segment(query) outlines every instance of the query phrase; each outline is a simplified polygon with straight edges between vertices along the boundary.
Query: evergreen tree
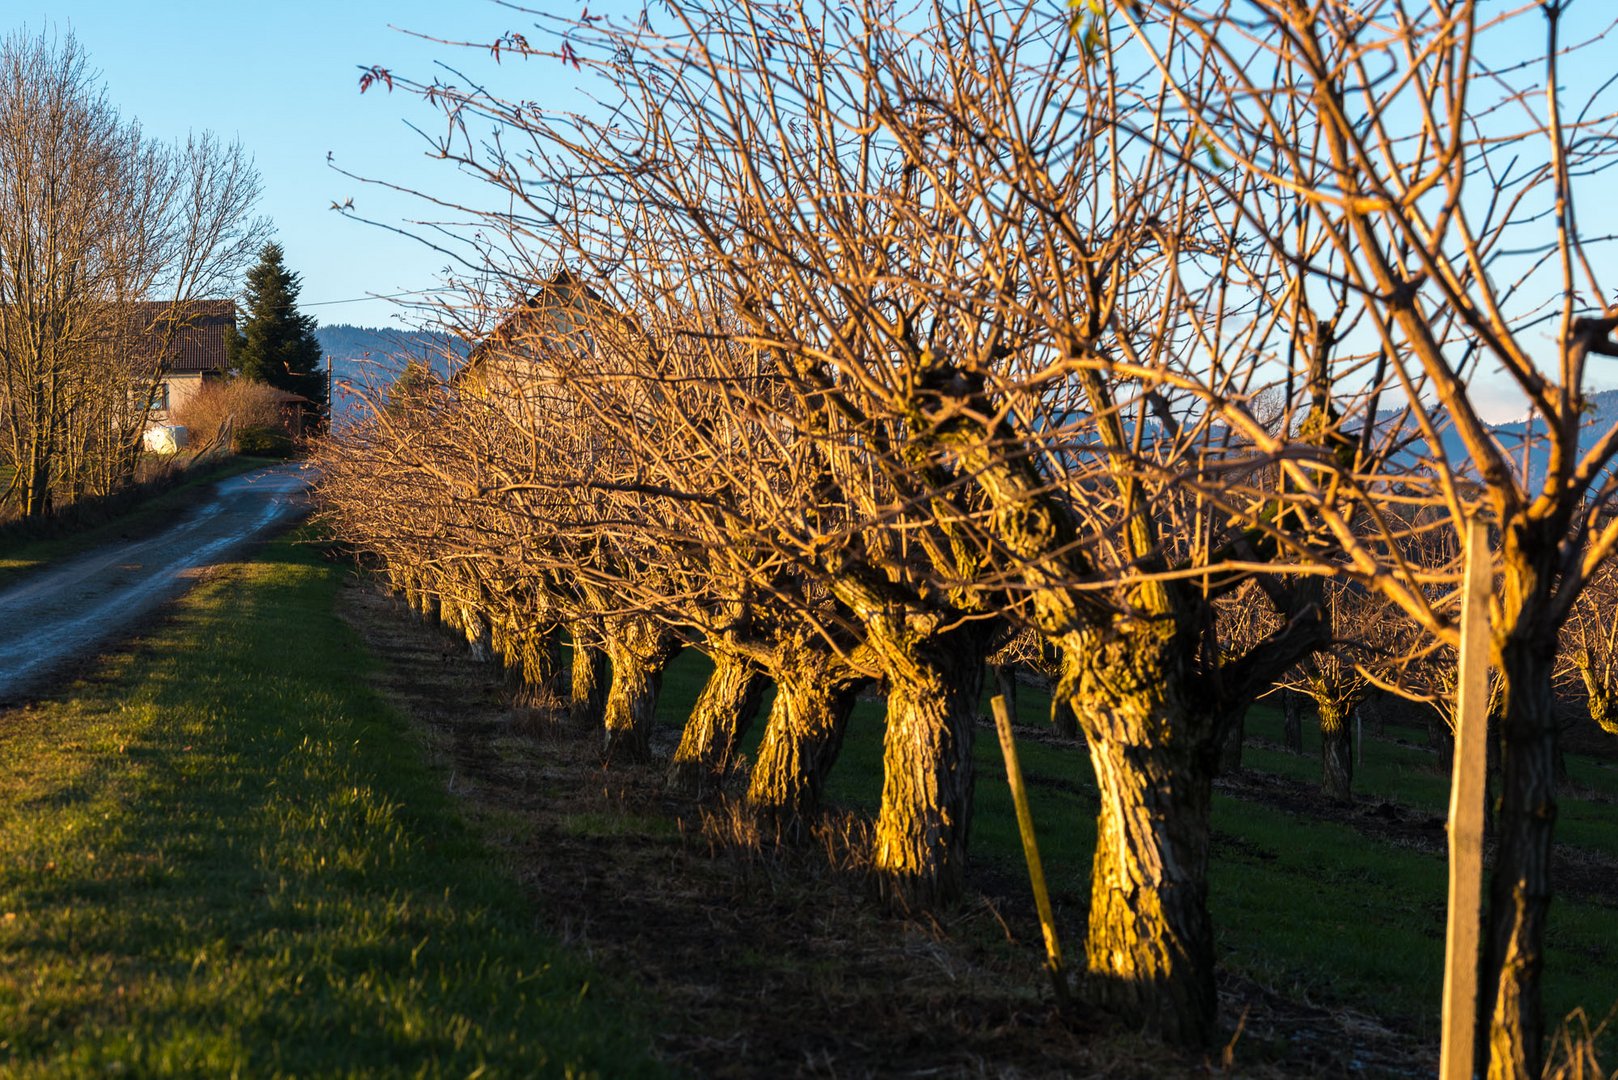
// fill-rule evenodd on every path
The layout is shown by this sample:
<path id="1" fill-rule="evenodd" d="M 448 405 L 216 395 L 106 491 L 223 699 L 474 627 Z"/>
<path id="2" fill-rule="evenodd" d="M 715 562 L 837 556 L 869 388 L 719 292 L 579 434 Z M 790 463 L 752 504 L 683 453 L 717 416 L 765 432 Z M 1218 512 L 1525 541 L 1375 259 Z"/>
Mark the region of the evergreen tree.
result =
<path id="1" fill-rule="evenodd" d="M 315 334 L 316 318 L 298 312 L 296 304 L 301 285 L 300 275 L 286 269 L 283 248 L 273 241 L 264 246 L 259 261 L 247 275 L 244 317 L 239 331 L 229 340 L 228 361 L 241 377 L 262 382 L 307 397 L 323 409 L 327 404 L 327 380 L 320 368 L 321 349 Z"/>

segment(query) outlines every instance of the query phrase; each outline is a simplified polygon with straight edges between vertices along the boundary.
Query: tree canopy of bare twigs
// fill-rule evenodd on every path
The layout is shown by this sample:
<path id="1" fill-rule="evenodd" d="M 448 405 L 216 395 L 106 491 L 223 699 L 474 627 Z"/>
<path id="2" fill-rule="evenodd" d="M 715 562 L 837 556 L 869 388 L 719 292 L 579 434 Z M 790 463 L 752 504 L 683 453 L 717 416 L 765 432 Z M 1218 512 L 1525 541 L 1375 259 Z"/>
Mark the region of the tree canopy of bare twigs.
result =
<path id="1" fill-rule="evenodd" d="M 17 30 L 0 41 L 0 459 L 11 467 L 8 494 L 25 517 L 48 512 L 53 494 L 104 493 L 130 479 L 169 345 L 186 330 L 190 301 L 227 291 L 267 229 L 252 213 L 259 191 L 259 177 L 241 147 L 202 133 L 177 146 L 161 144 L 121 117 L 97 84 L 87 58 L 71 35 L 56 39 Z"/>
<path id="2" fill-rule="evenodd" d="M 959 884 L 970 814 L 970 753 L 982 660 L 1012 633 L 1036 634 L 1060 660 L 1058 689 L 1077 713 L 1102 795 L 1085 960 L 1092 996 L 1171 1038 L 1200 1044 L 1213 1037 L 1213 940 L 1205 903 L 1210 785 L 1219 742 L 1246 704 L 1332 637 L 1331 610 L 1384 601 L 1414 628 L 1413 657 L 1456 644 L 1455 584 L 1465 521 L 1483 514 L 1497 537 L 1494 636 L 1503 693 L 1504 799 L 1487 960 L 1492 1075 L 1527 1075 L 1540 1061 L 1539 974 L 1554 796 L 1551 661 L 1561 623 L 1618 538 L 1611 500 L 1618 429 L 1585 430 L 1589 358 L 1618 348 L 1573 205 L 1613 145 L 1599 94 L 1563 115 L 1558 3 L 1487 17 L 1475 6 L 1257 0 L 1240 8 L 1180 0 L 1122 0 L 1062 11 L 988 3 L 932 4 L 912 12 L 746 3 L 712 11 L 674 7 L 634 20 L 541 18 L 537 34 L 502 38 L 505 53 L 586 70 L 603 92 L 600 115 L 551 114 L 539 103 L 387 72 L 387 86 L 423 94 L 445 121 L 432 148 L 500 191 L 499 209 L 467 213 L 468 310 L 496 322 L 458 383 L 407 417 L 387 414 L 331 449 L 323 496 L 350 536 L 445 595 L 520 622 L 534 603 L 612 653 L 614 692 L 643 703 L 675 641 L 695 642 L 820 696 L 778 693 L 753 785 L 757 808 L 781 810 L 768 770 L 817 776 L 836 752 L 841 697 L 859 678 L 877 679 L 889 702 L 876 864 L 903 903 L 945 901 Z M 1472 379 L 1497 366 L 1526 399 L 1543 471 L 1519 468 L 1486 425 Z M 1530 18 L 1549 27 L 1536 65 L 1505 65 L 1485 46 Z M 1343 653 L 1310 661 L 1340 700 L 1365 669 Z M 1228 626 L 1238 588 L 1268 611 Z M 635 730 L 637 707 L 607 711 L 606 731 Z M 379 477 L 397 498 L 362 506 Z"/>

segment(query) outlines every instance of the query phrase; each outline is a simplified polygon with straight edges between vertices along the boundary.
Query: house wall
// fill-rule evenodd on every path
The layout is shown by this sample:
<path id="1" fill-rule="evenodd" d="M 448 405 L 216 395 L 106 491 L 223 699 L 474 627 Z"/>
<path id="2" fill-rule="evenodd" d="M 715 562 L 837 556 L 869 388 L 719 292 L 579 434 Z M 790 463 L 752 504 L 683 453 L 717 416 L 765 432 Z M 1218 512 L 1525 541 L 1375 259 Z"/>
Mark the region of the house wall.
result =
<path id="1" fill-rule="evenodd" d="M 169 423 L 171 418 L 183 412 L 187 403 L 197 394 L 203 384 L 205 376 L 200 373 L 168 374 L 164 380 L 168 388 L 167 401 L 167 410 L 153 410 L 152 421 L 156 423 Z"/>

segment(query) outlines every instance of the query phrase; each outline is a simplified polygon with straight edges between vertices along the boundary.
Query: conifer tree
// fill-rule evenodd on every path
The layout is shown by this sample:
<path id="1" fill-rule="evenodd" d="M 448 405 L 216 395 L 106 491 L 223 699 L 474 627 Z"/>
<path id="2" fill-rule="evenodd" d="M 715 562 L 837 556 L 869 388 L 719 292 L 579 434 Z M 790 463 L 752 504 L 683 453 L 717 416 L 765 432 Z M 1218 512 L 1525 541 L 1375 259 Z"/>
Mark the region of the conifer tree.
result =
<path id="1" fill-rule="evenodd" d="M 302 277 L 286 268 L 282 246 L 272 241 L 263 247 L 259 261 L 247 275 L 244 318 L 241 327 L 230 341 L 228 362 L 241 377 L 300 394 L 324 408 L 327 396 L 326 378 L 319 369 L 321 350 L 315 334 L 316 319 L 297 310 L 297 301 Z"/>

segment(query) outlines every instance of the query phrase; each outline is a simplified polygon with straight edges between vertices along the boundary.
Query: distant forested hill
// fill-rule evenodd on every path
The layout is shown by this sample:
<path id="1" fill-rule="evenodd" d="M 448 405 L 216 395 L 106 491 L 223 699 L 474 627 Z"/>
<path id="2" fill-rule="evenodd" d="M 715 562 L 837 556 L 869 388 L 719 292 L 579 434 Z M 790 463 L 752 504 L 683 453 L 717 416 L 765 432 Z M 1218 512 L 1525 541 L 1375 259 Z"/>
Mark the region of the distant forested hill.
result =
<path id="1" fill-rule="evenodd" d="M 441 375 L 447 376 L 451 367 L 466 352 L 463 344 L 439 333 L 359 326 L 348 324 L 331 324 L 316 329 L 323 355 L 331 357 L 336 388 L 334 407 L 339 419 L 354 414 L 360 406 L 355 390 L 383 390 L 411 359 L 425 360 Z"/>

